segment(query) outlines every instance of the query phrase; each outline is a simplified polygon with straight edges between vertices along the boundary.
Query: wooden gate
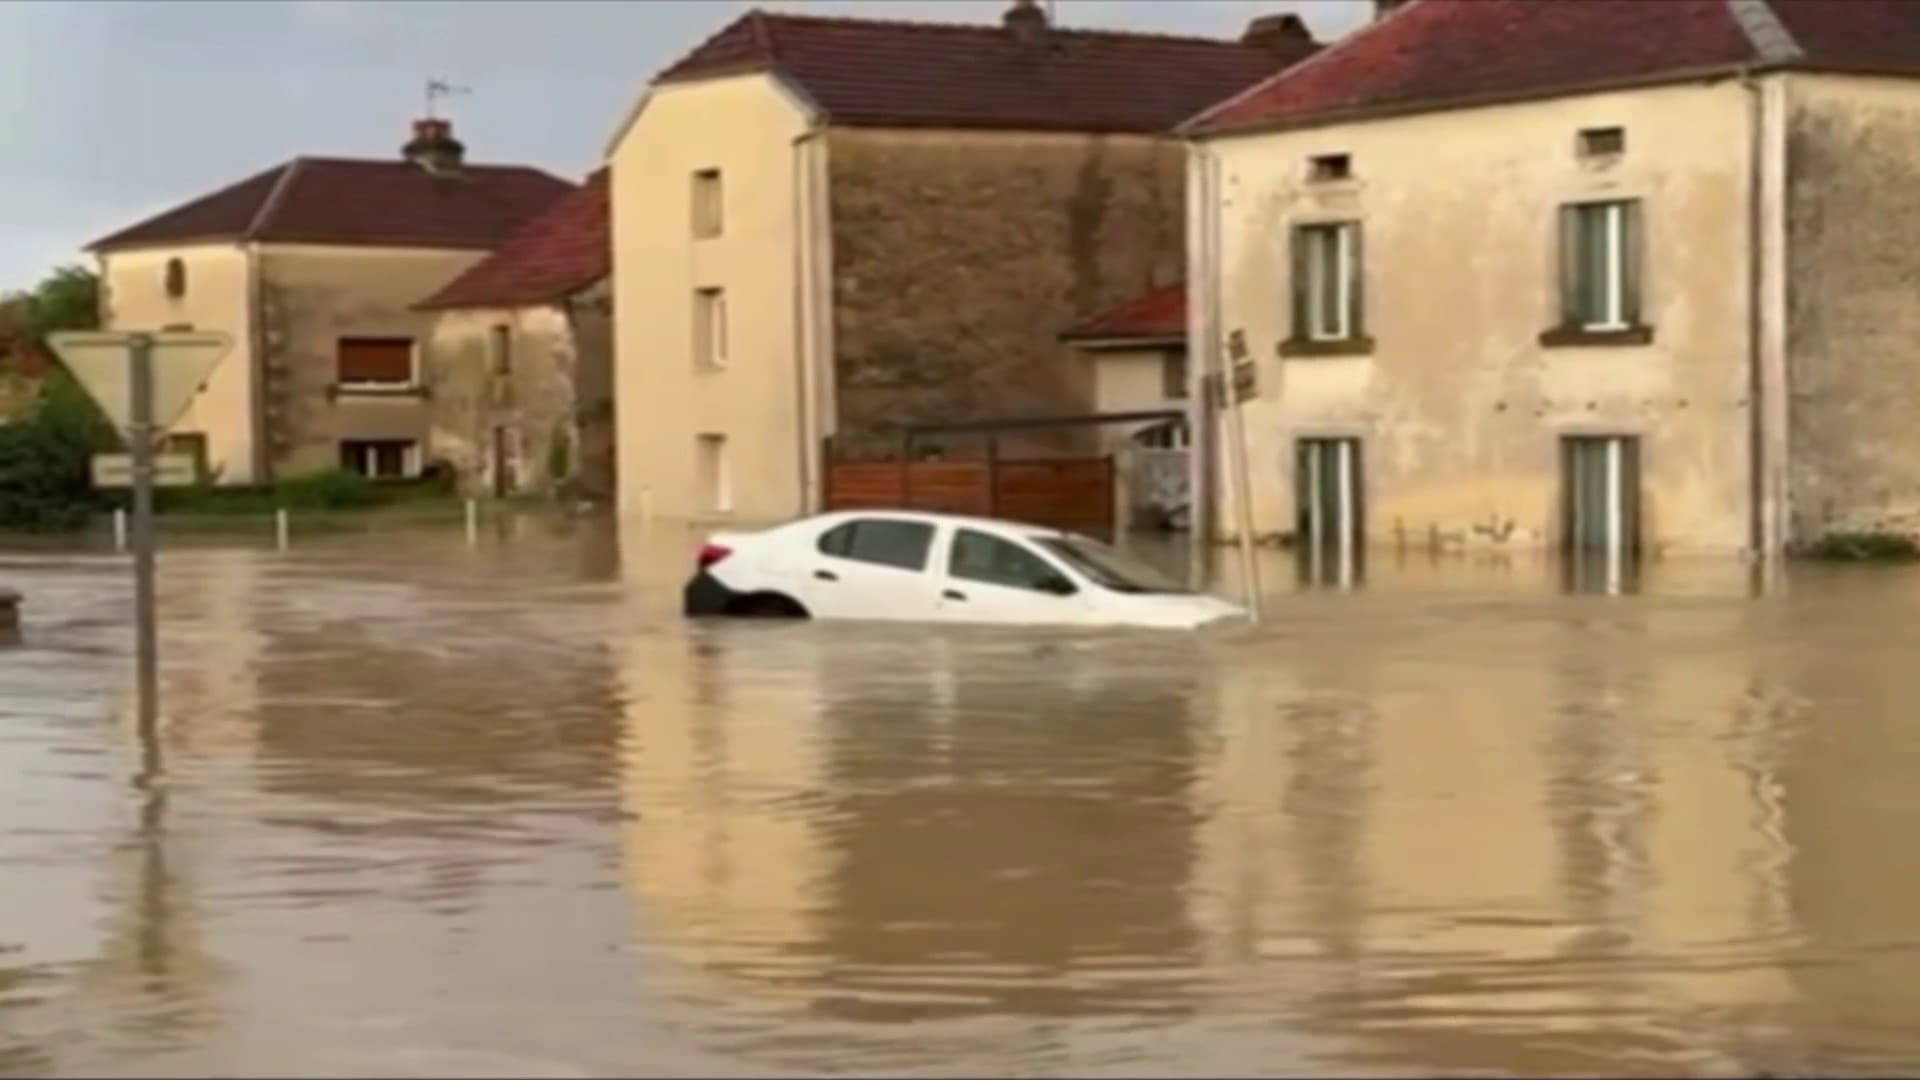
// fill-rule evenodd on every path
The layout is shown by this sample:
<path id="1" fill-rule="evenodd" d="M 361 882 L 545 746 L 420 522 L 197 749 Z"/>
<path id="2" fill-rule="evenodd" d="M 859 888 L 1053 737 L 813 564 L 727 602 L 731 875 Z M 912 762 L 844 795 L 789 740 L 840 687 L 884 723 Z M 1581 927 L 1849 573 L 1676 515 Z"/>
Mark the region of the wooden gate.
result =
<path id="1" fill-rule="evenodd" d="M 824 499 L 827 510 L 908 509 L 1003 518 L 1103 537 L 1112 536 L 1115 519 L 1115 474 L 1111 457 L 1046 460 L 1006 460 L 834 462 L 828 465 Z"/>

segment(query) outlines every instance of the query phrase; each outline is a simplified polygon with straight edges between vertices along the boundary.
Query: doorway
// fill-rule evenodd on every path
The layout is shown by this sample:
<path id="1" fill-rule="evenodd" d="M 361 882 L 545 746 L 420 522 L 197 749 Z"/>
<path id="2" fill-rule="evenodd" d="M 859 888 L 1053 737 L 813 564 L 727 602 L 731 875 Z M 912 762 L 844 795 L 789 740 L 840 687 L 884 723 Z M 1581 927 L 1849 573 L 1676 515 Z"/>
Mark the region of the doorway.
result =
<path id="1" fill-rule="evenodd" d="M 1309 583 L 1348 586 L 1360 577 L 1365 537 L 1362 454 L 1358 438 L 1303 438 L 1296 443 L 1296 534 L 1302 577 Z"/>
<path id="2" fill-rule="evenodd" d="M 1636 567 L 1641 551 L 1641 483 L 1639 438 L 1632 436 L 1567 436 L 1562 442 L 1563 532 L 1562 544 L 1575 584 L 1604 580 L 1609 590 L 1617 590 Z"/>

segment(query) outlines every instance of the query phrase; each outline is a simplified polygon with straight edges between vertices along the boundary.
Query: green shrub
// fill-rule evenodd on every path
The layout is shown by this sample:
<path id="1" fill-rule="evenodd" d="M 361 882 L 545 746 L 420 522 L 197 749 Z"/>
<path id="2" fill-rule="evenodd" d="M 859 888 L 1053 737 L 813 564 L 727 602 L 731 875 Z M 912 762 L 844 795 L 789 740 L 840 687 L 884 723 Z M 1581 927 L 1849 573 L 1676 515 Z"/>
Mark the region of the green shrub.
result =
<path id="1" fill-rule="evenodd" d="M 102 503 L 91 487 L 91 456 L 113 448 L 115 440 L 111 427 L 91 400 L 64 370 L 54 369 L 44 380 L 38 404 L 26 419 L 0 427 L 0 528 L 33 531 L 55 531 L 80 527 Z"/>
<path id="2" fill-rule="evenodd" d="M 289 509 L 348 509 L 370 507 L 384 501 L 375 485 L 364 476 L 348 470 L 335 468 L 285 478 L 275 485 L 274 493 L 277 506 Z"/>
<path id="3" fill-rule="evenodd" d="M 1829 561 L 1883 561 L 1900 562 L 1920 560 L 1920 542 L 1907 535 L 1881 531 L 1838 531 L 1828 533 L 1801 547 L 1796 553 L 1805 558 Z"/>

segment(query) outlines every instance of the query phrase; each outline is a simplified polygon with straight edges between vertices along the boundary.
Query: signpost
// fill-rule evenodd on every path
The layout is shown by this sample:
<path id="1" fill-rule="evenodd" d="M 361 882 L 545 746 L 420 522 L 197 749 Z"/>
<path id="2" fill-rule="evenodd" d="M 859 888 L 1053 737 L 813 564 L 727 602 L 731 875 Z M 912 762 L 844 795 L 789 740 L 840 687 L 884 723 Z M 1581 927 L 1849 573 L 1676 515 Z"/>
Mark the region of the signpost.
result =
<path id="1" fill-rule="evenodd" d="M 153 515 L 156 442 L 177 422 L 231 346 L 231 338 L 221 333 L 169 331 L 165 332 L 69 332 L 50 334 L 50 344 L 63 363 L 95 400 L 127 441 L 133 501 L 131 537 L 134 557 L 138 715 L 142 737 L 150 746 L 157 718 L 157 639 L 155 615 L 155 545 Z"/>

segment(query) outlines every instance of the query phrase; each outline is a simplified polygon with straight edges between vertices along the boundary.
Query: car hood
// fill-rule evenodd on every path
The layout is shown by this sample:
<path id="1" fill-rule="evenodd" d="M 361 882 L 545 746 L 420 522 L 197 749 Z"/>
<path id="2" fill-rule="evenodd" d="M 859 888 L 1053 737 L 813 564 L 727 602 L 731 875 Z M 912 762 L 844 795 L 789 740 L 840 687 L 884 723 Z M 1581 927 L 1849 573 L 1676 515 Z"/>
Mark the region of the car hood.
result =
<path id="1" fill-rule="evenodd" d="M 1171 628 L 1195 628 L 1223 620 L 1246 616 L 1245 610 L 1239 606 L 1215 596 L 1203 594 L 1146 594 L 1142 595 L 1116 594 L 1116 609 L 1130 622 L 1144 626 Z"/>

